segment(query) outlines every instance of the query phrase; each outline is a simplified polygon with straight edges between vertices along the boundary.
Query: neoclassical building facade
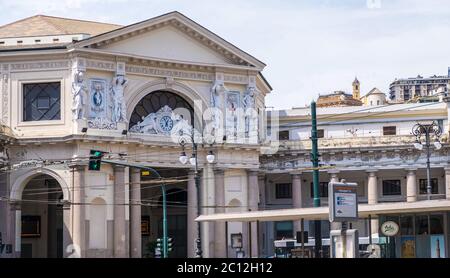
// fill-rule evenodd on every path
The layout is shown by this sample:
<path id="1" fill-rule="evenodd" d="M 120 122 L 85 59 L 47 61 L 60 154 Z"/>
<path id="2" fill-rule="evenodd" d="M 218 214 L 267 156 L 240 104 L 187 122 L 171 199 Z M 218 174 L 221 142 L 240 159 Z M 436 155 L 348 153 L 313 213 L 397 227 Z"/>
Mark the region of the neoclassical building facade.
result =
<path id="1" fill-rule="evenodd" d="M 161 182 L 130 165 L 143 165 L 157 169 L 167 185 L 168 217 L 168 233 L 175 241 L 171 257 L 193 257 L 197 232 L 197 201 L 193 166 L 180 163 L 181 141 L 194 128 L 198 145 L 198 161 L 201 178 L 200 193 L 202 214 L 232 211 L 245 211 L 258 209 L 258 179 L 260 147 L 264 139 L 264 98 L 272 89 L 261 74 L 265 64 L 181 14 L 173 12 L 134 24 L 123 26 L 43 16 L 35 16 L 0 27 L 0 73 L 2 140 L 2 170 L 0 174 L 0 230 L 6 249 L 0 257 L 153 257 L 156 239 L 162 236 Z M 225 257 L 231 243 L 230 233 L 242 233 L 244 242 L 258 231 L 240 223 L 202 223 L 201 233 L 203 257 Z M 87 170 L 90 149 L 105 152 L 104 158 L 126 165 L 102 164 L 100 171 Z M 245 247 L 247 254 L 256 249 L 257 240 Z M 206 162 L 206 155 L 212 151 L 216 157 L 213 163 Z M 193 144 L 186 144 L 184 150 L 190 156 Z"/>

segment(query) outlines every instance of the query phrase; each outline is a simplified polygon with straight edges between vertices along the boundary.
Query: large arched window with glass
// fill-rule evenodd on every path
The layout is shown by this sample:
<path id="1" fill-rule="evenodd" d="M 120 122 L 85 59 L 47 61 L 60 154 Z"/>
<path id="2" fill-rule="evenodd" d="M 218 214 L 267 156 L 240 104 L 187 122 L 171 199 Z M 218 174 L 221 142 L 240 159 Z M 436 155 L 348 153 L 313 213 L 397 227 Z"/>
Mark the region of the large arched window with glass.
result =
<path id="1" fill-rule="evenodd" d="M 177 94 L 172 92 L 166 91 L 156 91 L 150 93 L 140 100 L 134 109 L 129 122 L 129 126 L 132 127 L 141 121 L 151 113 L 156 113 L 165 106 L 171 107 L 169 108 L 174 111 L 179 108 L 183 108 L 189 111 L 190 116 L 189 120 L 190 124 L 194 122 L 194 114 L 192 106 L 183 98 Z"/>

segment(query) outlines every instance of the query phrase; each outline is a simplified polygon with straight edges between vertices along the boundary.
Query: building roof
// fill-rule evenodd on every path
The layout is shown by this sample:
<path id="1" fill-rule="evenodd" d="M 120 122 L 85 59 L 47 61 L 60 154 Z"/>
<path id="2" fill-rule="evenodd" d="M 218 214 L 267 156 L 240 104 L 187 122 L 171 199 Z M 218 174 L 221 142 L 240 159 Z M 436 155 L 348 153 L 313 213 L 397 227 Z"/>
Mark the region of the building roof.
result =
<path id="1" fill-rule="evenodd" d="M 1 26 L 0 27 L 0 38 L 39 36 L 59 35 L 80 34 L 88 34 L 92 36 L 111 31 L 123 27 L 120 25 L 112 24 L 81 20 L 64 18 L 42 15 L 36 15 Z"/>
<path id="2" fill-rule="evenodd" d="M 379 94 L 386 95 L 377 88 L 373 88 L 372 90 L 368 92 L 365 96 L 366 97 L 373 94 Z"/>

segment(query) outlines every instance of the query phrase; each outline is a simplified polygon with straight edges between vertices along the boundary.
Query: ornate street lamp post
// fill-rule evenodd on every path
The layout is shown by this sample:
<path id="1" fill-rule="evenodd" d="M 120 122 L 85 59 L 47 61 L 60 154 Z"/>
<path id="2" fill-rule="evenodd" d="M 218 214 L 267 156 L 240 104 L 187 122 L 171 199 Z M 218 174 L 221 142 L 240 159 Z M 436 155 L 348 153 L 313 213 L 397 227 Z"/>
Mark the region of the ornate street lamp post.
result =
<path id="1" fill-rule="evenodd" d="M 193 128 L 188 137 L 188 138 L 181 136 L 179 142 L 182 148 L 182 152 L 179 158 L 179 160 L 182 164 L 186 164 L 188 161 L 194 168 L 194 178 L 196 190 L 197 200 L 197 216 L 201 216 L 201 209 L 200 186 L 200 177 L 198 169 L 198 144 L 195 139 L 195 131 Z M 197 221 L 197 234 L 195 256 L 197 258 L 202 258 L 201 235 L 201 223 Z M 185 152 L 185 145 L 190 142 L 187 141 L 190 140 L 192 144 L 192 148 L 193 152 L 191 158 L 188 158 Z M 215 159 L 214 153 L 210 150 L 207 154 L 206 159 L 208 163 L 213 163 Z M 208 145 L 212 146 L 213 142 Z M 203 138 L 200 139 L 203 141 Z"/>
<path id="2" fill-rule="evenodd" d="M 434 135 L 435 141 L 433 144 L 436 150 L 440 150 L 442 148 L 442 144 L 440 143 L 439 139 L 442 134 L 442 128 L 434 121 L 430 124 L 423 125 L 419 123 L 414 126 L 412 130 L 412 134 L 416 136 L 416 142 L 414 143 L 414 147 L 419 150 L 423 150 L 423 146 L 425 145 L 427 153 L 427 200 L 431 200 L 432 191 L 430 171 L 431 141 L 431 136 Z M 421 143 L 421 138 L 424 134 L 425 138 L 425 144 Z"/>

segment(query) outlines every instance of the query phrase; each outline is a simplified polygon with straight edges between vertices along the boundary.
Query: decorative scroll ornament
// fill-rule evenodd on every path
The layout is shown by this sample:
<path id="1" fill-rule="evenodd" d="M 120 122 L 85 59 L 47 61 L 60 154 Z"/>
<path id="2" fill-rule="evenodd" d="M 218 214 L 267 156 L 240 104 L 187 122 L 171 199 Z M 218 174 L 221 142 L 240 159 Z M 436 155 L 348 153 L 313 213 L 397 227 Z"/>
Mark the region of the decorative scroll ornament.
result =
<path id="1" fill-rule="evenodd" d="M 105 118 L 95 118 L 95 119 L 88 121 L 88 127 L 93 129 L 97 129 L 116 130 L 117 128 L 117 123 L 111 121 Z"/>
<path id="2" fill-rule="evenodd" d="M 183 119 L 182 115 L 175 114 L 169 106 L 165 105 L 161 109 L 142 118 L 142 120 L 130 128 L 129 131 L 134 133 L 151 134 L 155 134 L 170 135 L 175 132 L 179 134 L 183 133 L 185 129 L 188 130 L 190 126 L 187 120 Z"/>

